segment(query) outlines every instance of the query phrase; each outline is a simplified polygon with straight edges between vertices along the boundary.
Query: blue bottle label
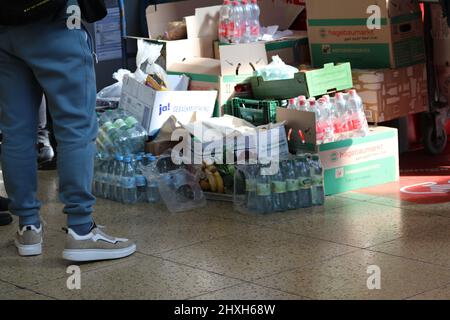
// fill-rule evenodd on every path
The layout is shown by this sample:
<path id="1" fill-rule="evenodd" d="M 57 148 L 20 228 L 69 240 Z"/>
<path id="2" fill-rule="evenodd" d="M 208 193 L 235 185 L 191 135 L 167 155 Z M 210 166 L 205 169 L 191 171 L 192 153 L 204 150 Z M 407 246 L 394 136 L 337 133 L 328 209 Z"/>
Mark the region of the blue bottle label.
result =
<path id="1" fill-rule="evenodd" d="M 136 186 L 139 187 L 145 187 L 147 184 L 146 178 L 142 175 L 137 175 L 135 179 L 136 179 Z"/>
<path id="2" fill-rule="evenodd" d="M 122 187 L 126 189 L 130 189 L 135 187 L 136 185 L 136 181 L 135 177 L 122 177 L 121 180 L 121 187 Z"/>

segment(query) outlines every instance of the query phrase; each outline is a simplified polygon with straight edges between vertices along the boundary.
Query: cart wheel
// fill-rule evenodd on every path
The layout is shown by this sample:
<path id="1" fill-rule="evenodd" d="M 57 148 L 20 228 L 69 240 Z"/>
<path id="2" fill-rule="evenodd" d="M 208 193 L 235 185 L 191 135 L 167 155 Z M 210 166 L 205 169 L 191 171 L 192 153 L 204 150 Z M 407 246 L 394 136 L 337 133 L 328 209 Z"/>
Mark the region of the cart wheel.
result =
<path id="1" fill-rule="evenodd" d="M 440 126 L 441 127 L 435 128 L 431 125 L 426 127 L 425 138 L 424 145 L 425 143 L 425 148 L 428 153 L 432 155 L 438 155 L 442 153 L 445 149 L 447 145 L 448 140 L 447 133 L 444 127 Z M 439 130 L 436 138 L 435 136 L 435 130 Z"/>

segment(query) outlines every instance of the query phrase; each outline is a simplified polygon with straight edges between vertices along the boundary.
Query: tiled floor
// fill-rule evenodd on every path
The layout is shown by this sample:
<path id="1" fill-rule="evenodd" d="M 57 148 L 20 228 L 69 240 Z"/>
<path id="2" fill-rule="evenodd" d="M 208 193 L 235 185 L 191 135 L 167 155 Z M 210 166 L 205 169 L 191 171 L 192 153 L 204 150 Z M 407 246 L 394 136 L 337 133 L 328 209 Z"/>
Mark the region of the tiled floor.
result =
<path id="1" fill-rule="evenodd" d="M 357 193 L 350 193 L 328 198 L 325 207 L 268 216 L 252 216 L 235 213 L 230 204 L 210 202 L 207 208 L 171 216 L 162 206 L 139 205 L 128 207 L 100 199 L 96 208 L 96 220 L 117 236 L 129 236 L 138 241 L 138 253 L 130 258 L 119 261 L 81 264 L 81 290 L 68 290 L 67 285 L 69 264 L 60 258 L 64 242 L 62 206 L 57 202 L 57 178 L 53 172 L 40 173 L 40 197 L 44 202 L 42 214 L 47 226 L 43 256 L 31 258 L 19 258 L 12 242 L 16 226 L 1 227 L 0 232 L 0 299 L 249 299 L 450 299 L 450 204 L 420 205 Z M 378 266 L 381 273 L 381 290 L 369 290 L 367 284 L 370 276 L 368 266 Z"/>

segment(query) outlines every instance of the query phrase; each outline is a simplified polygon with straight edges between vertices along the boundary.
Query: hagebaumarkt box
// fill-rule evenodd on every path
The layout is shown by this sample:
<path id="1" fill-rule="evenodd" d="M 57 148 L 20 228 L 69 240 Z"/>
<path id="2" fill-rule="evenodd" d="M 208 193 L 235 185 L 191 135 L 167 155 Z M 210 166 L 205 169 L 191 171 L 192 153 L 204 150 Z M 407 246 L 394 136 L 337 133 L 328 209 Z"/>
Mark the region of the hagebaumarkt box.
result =
<path id="1" fill-rule="evenodd" d="M 428 94 L 427 73 L 425 64 L 419 64 L 417 65 L 394 69 L 366 70 L 356 69 L 352 69 L 354 86 L 363 100 L 366 117 L 369 122 L 376 123 L 388 121 L 406 116 L 412 114 L 423 112 L 428 110 Z"/>
<path id="2" fill-rule="evenodd" d="M 425 62 L 425 51 L 423 31 L 422 14 L 417 0 L 307 0 L 308 22 L 308 32 L 311 51 L 311 56 L 314 66 L 319 66 L 331 62 L 351 62 L 353 68 L 395 68 L 408 66 Z"/>
<path id="3" fill-rule="evenodd" d="M 384 127 L 370 127 L 370 133 L 367 137 L 349 139 L 320 145 L 316 144 L 315 124 L 316 118 L 314 113 L 282 108 L 277 108 L 277 121 L 284 122 L 288 134 L 289 148 L 292 153 L 297 153 L 298 151 L 315 152 L 319 153 L 324 168 L 325 188 L 326 195 L 332 195 L 391 182 L 398 181 L 399 175 L 398 134 L 396 129 Z M 303 135 L 293 134 L 301 131 Z"/>

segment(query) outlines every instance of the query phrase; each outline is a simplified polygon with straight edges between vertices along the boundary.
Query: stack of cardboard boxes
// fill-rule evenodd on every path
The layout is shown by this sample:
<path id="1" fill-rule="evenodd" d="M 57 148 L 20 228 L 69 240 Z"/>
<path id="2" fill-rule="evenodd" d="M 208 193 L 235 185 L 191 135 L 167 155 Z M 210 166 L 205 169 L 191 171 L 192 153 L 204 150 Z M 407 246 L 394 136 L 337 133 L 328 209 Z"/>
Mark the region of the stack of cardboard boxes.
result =
<path id="1" fill-rule="evenodd" d="M 307 0 L 308 32 L 313 66 L 318 67 L 328 62 L 350 62 L 353 69 L 354 86 L 362 97 L 365 105 L 368 122 L 377 123 L 399 118 L 428 110 L 428 100 L 422 15 L 418 1 L 414 0 L 410 1 L 388 0 L 384 1 L 374 0 Z"/>

